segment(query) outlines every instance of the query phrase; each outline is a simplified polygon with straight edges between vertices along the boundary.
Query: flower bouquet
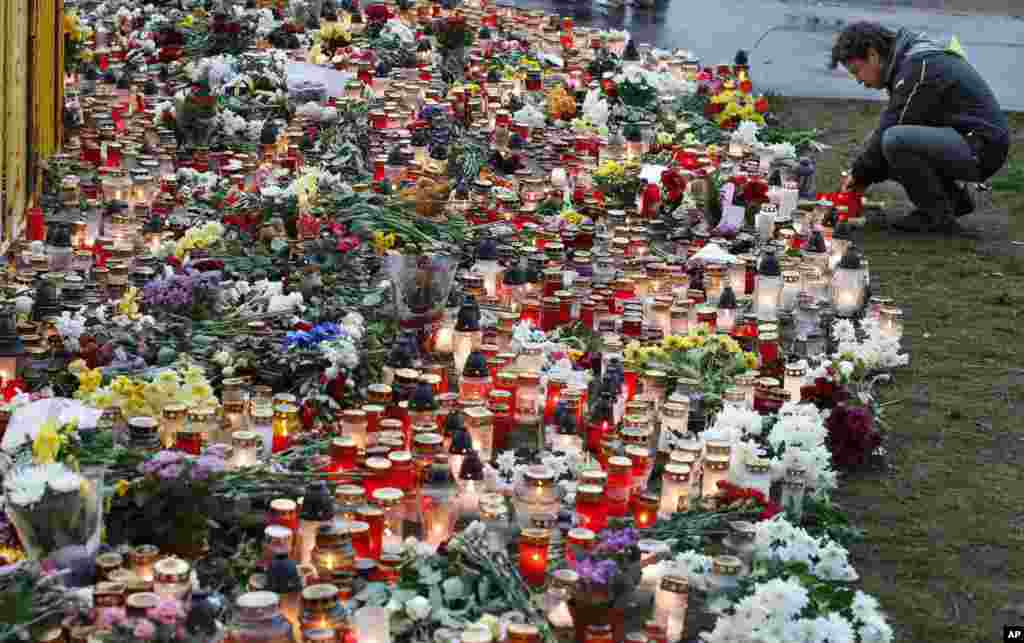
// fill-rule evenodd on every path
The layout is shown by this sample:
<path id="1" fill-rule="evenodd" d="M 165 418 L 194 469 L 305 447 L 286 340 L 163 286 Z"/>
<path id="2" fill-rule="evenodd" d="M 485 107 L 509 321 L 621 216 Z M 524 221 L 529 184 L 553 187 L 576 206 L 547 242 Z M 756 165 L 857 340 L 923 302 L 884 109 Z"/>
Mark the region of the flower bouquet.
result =
<path id="1" fill-rule="evenodd" d="M 211 523 L 208 517 L 224 512 L 223 504 L 217 502 L 211 492 L 214 484 L 227 467 L 224 455 L 210 447 L 203 456 L 193 457 L 178 451 L 160 451 L 138 467 L 142 477 L 132 481 L 122 480 L 117 482 L 108 520 L 108 538 L 111 543 L 149 543 L 157 545 L 162 551 L 179 555 L 187 559 L 195 559 L 204 552 Z"/>
<path id="2" fill-rule="evenodd" d="M 44 566 L 71 570 L 73 583 L 88 582 L 93 574 L 94 558 L 99 549 L 102 520 L 102 489 L 104 468 L 91 468 L 76 472 L 63 463 L 53 462 L 42 464 L 38 462 L 17 467 L 6 476 L 3 486 L 7 514 L 17 530 L 21 543 L 29 557 L 43 562 Z"/>
<path id="3" fill-rule="evenodd" d="M 639 535 L 633 527 L 619 530 L 607 530 L 602 532 L 600 541 L 591 551 L 575 550 L 577 563 L 576 570 L 579 575 L 578 591 L 569 605 L 576 630 L 576 641 L 580 643 L 585 640 L 585 634 L 588 626 L 598 624 L 611 626 L 614 640 L 624 640 L 625 609 L 641 579 L 644 566 L 658 562 L 656 556 L 641 562 L 638 545 Z"/>

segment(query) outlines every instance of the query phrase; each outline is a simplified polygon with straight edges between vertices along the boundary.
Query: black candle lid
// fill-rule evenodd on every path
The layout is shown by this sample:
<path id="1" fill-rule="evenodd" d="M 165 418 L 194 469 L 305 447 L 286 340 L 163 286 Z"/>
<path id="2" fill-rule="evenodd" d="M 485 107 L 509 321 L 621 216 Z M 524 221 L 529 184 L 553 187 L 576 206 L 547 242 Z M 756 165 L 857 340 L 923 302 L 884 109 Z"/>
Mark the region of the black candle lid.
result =
<path id="1" fill-rule="evenodd" d="M 302 580 L 297 568 L 297 564 L 286 555 L 282 553 L 276 555 L 270 564 L 267 575 L 267 590 L 281 595 L 302 592 Z"/>
<path id="2" fill-rule="evenodd" d="M 333 499 L 328 489 L 326 481 L 321 480 L 309 486 L 303 499 L 301 519 L 311 521 L 318 521 L 322 522 L 332 519 L 334 515 L 334 508 Z"/>
<path id="3" fill-rule="evenodd" d="M 436 409 L 437 408 L 432 385 L 426 382 L 418 382 L 409 401 L 409 409 L 412 411 L 424 411 Z"/>
<path id="4" fill-rule="evenodd" d="M 463 370 L 463 377 L 489 377 L 489 370 L 487 364 L 487 360 L 484 354 L 479 351 L 472 351 L 468 357 Z"/>
<path id="5" fill-rule="evenodd" d="M 733 289 L 727 284 L 720 295 L 718 307 L 720 309 L 733 309 L 737 308 L 737 301 Z"/>
<path id="6" fill-rule="evenodd" d="M 484 478 L 483 464 L 479 456 L 475 450 L 471 450 L 464 458 L 458 477 L 459 480 L 476 481 L 482 481 Z"/>
<path id="7" fill-rule="evenodd" d="M 451 455 L 466 455 L 473 450 L 472 439 L 469 433 L 461 427 L 461 420 L 459 421 L 460 427 L 455 430 L 450 432 L 452 439 L 448 452 Z M 461 413 L 454 413 L 449 415 L 449 419 L 453 417 L 461 417 Z"/>

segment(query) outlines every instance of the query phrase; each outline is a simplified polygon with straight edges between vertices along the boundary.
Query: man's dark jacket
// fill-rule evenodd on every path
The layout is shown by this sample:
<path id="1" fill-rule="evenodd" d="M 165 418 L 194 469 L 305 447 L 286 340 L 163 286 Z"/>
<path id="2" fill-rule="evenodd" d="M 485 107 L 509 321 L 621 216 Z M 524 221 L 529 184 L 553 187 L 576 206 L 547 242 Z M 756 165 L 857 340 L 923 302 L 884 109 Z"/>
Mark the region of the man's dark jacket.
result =
<path id="1" fill-rule="evenodd" d="M 887 128 L 898 125 L 916 125 L 936 127 L 951 127 L 966 137 L 978 157 L 983 181 L 1001 168 L 1007 157 L 1009 138 L 1008 120 L 988 84 L 964 58 L 919 34 L 901 29 L 897 35 L 891 59 L 883 70 L 883 78 L 891 99 L 881 118 L 880 126 L 871 137 L 865 150 L 852 167 L 852 175 L 859 184 L 866 185 L 887 180 L 889 175 L 887 162 L 882 152 L 882 137 Z"/>

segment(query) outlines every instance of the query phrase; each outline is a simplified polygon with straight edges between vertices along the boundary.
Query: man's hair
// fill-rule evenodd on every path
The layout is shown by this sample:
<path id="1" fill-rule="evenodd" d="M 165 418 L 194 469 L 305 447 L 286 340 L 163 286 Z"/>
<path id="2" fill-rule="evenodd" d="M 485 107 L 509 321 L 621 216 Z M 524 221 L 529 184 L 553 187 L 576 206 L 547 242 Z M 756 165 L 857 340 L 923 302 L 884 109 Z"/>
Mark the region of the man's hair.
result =
<path id="1" fill-rule="evenodd" d="M 883 60 L 888 60 L 891 56 L 897 34 L 877 23 L 873 22 L 862 21 L 848 24 L 837 37 L 831 52 L 831 61 L 830 68 L 834 69 L 839 65 L 855 59 L 866 59 L 870 49 L 875 49 Z"/>

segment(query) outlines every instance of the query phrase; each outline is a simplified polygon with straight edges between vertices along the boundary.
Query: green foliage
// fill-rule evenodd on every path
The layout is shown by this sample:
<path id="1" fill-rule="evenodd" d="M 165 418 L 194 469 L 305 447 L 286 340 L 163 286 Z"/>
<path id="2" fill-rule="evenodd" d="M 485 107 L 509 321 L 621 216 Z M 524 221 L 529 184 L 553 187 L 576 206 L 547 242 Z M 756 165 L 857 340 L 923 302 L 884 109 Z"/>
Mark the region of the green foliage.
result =
<path id="1" fill-rule="evenodd" d="M 1008 162 L 1005 174 L 1001 174 L 991 179 L 991 185 L 993 190 L 1001 192 L 1024 193 L 1024 162 L 1018 161 Z"/>
<path id="2" fill-rule="evenodd" d="M 846 547 L 863 540 L 863 531 L 852 526 L 846 513 L 842 511 L 840 507 L 827 498 L 809 497 L 804 498 L 802 519 L 798 523 L 813 536 L 817 538 L 829 538 Z"/>

